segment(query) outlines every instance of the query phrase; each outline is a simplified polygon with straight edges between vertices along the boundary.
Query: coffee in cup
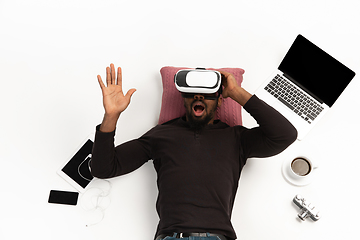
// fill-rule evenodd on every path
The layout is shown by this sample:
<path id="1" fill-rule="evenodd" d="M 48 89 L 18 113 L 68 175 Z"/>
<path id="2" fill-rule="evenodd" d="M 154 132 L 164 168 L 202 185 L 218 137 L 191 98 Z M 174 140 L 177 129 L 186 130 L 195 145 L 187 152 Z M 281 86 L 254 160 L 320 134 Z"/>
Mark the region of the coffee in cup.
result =
<path id="1" fill-rule="evenodd" d="M 311 163 L 306 159 L 302 157 L 296 157 L 291 163 L 291 170 L 296 174 L 299 176 L 305 176 L 309 174 L 311 172 L 312 168 Z"/>

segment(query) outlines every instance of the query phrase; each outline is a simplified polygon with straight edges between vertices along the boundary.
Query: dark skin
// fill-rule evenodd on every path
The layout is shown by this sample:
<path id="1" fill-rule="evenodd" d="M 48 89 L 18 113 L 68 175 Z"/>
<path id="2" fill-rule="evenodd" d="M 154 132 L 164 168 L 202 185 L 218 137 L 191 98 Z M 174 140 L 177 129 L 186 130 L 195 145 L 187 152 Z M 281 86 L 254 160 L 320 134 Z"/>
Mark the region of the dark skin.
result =
<path id="1" fill-rule="evenodd" d="M 122 88 L 122 71 L 119 66 L 116 73 L 114 63 L 109 65 L 111 66 L 106 68 L 106 87 L 103 82 L 100 75 L 97 76 L 102 92 L 105 112 L 102 123 L 100 127 L 100 131 L 105 132 L 111 132 L 115 130 L 117 122 L 122 112 L 127 108 L 130 103 L 131 98 L 136 89 L 129 89 L 125 95 Z M 216 100 L 205 100 L 201 94 L 195 94 L 194 99 L 188 98 L 184 98 L 184 106 L 190 108 L 190 112 L 194 115 L 195 119 L 204 119 L 212 110 L 216 109 L 216 105 L 220 106 L 223 98 L 231 98 L 243 106 L 245 105 L 252 95 L 238 85 L 233 75 L 226 72 L 221 72 L 222 76 L 222 83 L 224 88 L 222 94 L 222 98 L 221 97 Z M 207 124 L 213 124 L 214 120 L 214 116 L 213 115 Z M 197 107 L 195 110 L 195 104 L 200 104 L 204 109 Z"/>
<path id="2" fill-rule="evenodd" d="M 102 91 L 103 99 L 103 103 L 105 111 L 104 117 L 102 123 L 100 127 L 100 131 L 105 132 L 111 132 L 115 130 L 117 121 L 123 111 L 127 108 L 130 103 L 131 97 L 136 90 L 137 89 L 131 89 L 124 95 L 122 88 L 122 71 L 119 66 L 117 72 L 117 77 L 115 77 L 115 69 L 114 64 L 110 64 L 110 67 L 106 67 L 106 79 L 107 87 L 103 82 L 100 75 L 97 76 L 100 87 Z"/>
<path id="3" fill-rule="evenodd" d="M 214 115 L 216 108 L 221 106 L 222 102 L 222 98 L 218 98 L 217 100 L 210 100 L 204 99 L 204 98 L 202 94 L 197 94 L 192 98 L 184 98 L 184 105 L 186 109 L 186 120 L 188 121 L 191 119 L 196 122 L 200 122 L 207 121 L 206 124 L 213 124 L 214 120 Z"/>

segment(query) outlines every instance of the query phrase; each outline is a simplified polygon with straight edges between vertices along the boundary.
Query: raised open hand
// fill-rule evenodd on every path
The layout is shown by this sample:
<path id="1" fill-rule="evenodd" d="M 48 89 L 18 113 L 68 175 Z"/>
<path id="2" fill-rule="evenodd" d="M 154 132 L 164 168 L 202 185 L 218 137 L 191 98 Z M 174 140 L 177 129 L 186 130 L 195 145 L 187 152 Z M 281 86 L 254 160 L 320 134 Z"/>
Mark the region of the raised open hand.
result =
<path id="1" fill-rule="evenodd" d="M 122 89 L 122 71 L 120 67 L 118 67 L 117 78 L 115 77 L 116 75 L 114 64 L 110 64 L 110 67 L 106 67 L 106 81 L 107 87 L 103 82 L 100 75 L 97 76 L 102 92 L 103 98 L 103 103 L 105 111 L 105 114 L 114 118 L 118 118 L 121 113 L 128 107 L 132 95 L 137 89 L 129 89 L 125 96 Z"/>

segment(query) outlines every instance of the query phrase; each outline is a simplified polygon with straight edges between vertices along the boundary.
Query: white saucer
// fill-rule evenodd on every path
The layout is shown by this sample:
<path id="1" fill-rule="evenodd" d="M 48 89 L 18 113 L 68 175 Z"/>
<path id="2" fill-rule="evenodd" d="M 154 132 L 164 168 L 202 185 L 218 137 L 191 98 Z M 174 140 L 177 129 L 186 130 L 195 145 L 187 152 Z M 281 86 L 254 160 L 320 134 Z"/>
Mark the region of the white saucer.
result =
<path id="1" fill-rule="evenodd" d="M 282 174 L 285 179 L 291 184 L 295 185 L 296 186 L 305 186 L 311 183 L 313 180 L 316 173 L 316 168 L 318 167 L 314 167 L 310 173 L 306 176 L 300 176 L 293 173 L 290 166 L 293 159 L 294 158 L 289 158 L 284 161 L 282 165 Z"/>

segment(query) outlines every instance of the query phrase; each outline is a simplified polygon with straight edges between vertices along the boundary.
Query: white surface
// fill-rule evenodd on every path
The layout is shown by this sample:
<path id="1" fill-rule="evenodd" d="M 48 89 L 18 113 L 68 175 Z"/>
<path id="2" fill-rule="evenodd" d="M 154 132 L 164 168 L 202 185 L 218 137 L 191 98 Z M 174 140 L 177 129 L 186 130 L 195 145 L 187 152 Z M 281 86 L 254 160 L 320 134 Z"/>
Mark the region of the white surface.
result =
<path id="1" fill-rule="evenodd" d="M 301 33 L 356 72 L 357 76 L 331 110 L 302 142 L 298 141 L 281 154 L 267 159 L 250 159 L 243 170 L 233 214 L 233 223 L 239 239 L 346 239 L 358 236 L 359 212 L 357 195 L 360 187 L 358 144 L 360 115 L 357 110 L 360 103 L 358 96 L 360 67 L 359 0 L 331 1 L 266 1 L 139 1 L 96 1 L 74 0 L 53 1 L 37 0 L 2 0 L 0 4 L 0 71 L 1 83 L 0 94 L 1 114 L 0 161 L 2 221 L 0 239 L 22 239 L 26 237 L 41 239 L 132 239 L 137 240 L 152 239 L 158 220 L 155 210 L 156 192 L 156 177 L 151 161 L 131 174 L 111 180 L 113 187 L 109 196 L 111 202 L 105 213 L 103 221 L 93 227 L 85 227 L 97 217 L 98 212 L 89 212 L 79 205 L 75 207 L 47 204 L 50 189 L 73 190 L 71 186 L 56 174 L 57 169 L 102 119 L 103 112 L 101 93 L 96 78 L 97 73 L 104 77 L 105 69 L 111 62 L 123 68 L 124 89 L 137 88 L 130 105 L 118 123 L 116 144 L 138 137 L 157 123 L 161 102 L 161 80 L 159 70 L 164 66 L 209 67 L 240 67 L 246 69 L 243 86 L 252 93 L 277 66 L 297 34 Z M 285 181 L 281 173 L 282 161 L 295 155 L 311 155 L 319 164 L 316 181 L 306 187 L 295 187 Z M 297 220 L 298 209 L 291 202 L 297 193 L 317 205 L 323 217 L 317 222 Z M 250 116 L 244 113 L 244 126 L 253 127 L 255 123 Z"/>

